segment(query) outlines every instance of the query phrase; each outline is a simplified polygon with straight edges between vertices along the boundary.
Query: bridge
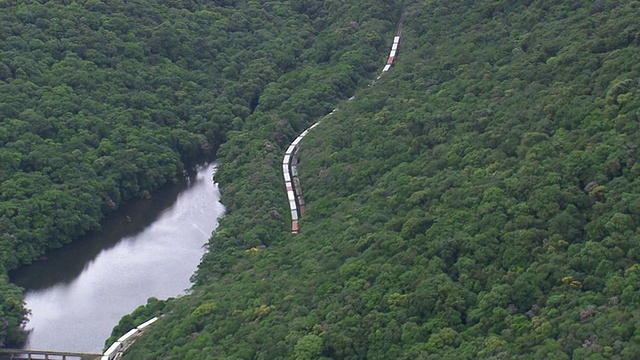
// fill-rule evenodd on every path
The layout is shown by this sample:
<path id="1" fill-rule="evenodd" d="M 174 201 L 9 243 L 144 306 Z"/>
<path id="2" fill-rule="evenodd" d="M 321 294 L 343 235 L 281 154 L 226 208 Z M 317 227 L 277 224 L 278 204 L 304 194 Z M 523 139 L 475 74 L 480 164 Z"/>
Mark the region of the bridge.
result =
<path id="1" fill-rule="evenodd" d="M 128 349 L 148 328 L 148 327 L 160 318 L 154 317 L 134 328 L 130 330 L 115 342 L 102 354 L 71 352 L 52 351 L 15 349 L 0 349 L 0 360 L 44 359 L 45 360 L 97 360 L 106 359 L 111 360 L 120 358 Z"/>
<path id="2" fill-rule="evenodd" d="M 33 350 L 15 349 L 0 349 L 0 360 L 36 359 L 55 360 L 101 360 L 102 354 L 68 352 L 50 351 Z"/>

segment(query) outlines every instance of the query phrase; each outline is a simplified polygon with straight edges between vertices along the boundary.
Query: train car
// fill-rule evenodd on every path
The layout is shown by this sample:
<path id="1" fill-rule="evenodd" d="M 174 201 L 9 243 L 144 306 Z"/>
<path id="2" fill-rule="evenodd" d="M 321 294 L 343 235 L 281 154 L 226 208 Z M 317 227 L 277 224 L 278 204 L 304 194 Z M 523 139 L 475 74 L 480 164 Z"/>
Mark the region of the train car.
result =
<path id="1" fill-rule="evenodd" d="M 288 148 L 286 152 L 286 154 L 290 155 L 294 153 L 296 150 L 297 146 L 293 144 L 291 144 Z"/>
<path id="2" fill-rule="evenodd" d="M 298 176 L 297 164 L 298 164 L 299 149 L 303 139 L 309 132 L 322 121 L 318 121 L 303 131 L 290 145 L 287 150 L 283 162 L 283 175 L 287 191 L 287 195 L 290 203 L 290 207 L 292 218 L 292 233 L 298 234 L 298 218 L 303 216 L 305 209 L 305 204 Z M 387 72 L 395 62 L 397 58 L 397 54 L 401 37 L 402 26 L 399 26 L 397 34 L 394 38 L 390 52 L 386 63 L 382 71 Z M 335 108 L 328 114 L 324 117 L 331 115 L 339 109 Z M 353 96 L 348 100 L 354 100 Z"/>
<path id="3" fill-rule="evenodd" d="M 138 328 L 134 328 L 129 331 L 124 335 L 120 337 L 117 341 L 121 343 L 123 347 L 127 347 L 128 345 L 134 341 L 139 332 Z"/>
<path id="4" fill-rule="evenodd" d="M 302 196 L 302 192 L 299 184 L 297 166 L 299 153 L 298 152 L 304 138 L 309 132 L 312 129 L 320 123 L 320 120 L 304 130 L 298 137 L 297 136 L 287 149 L 283 161 L 283 177 L 285 181 L 285 185 L 287 192 L 292 220 L 292 233 L 297 234 L 298 232 L 298 223 L 299 219 L 302 215 L 304 207 L 304 200 Z M 336 107 L 330 114 L 332 114 L 338 110 Z"/>
<path id="5" fill-rule="evenodd" d="M 123 347 L 121 342 L 116 341 L 104 352 L 102 357 L 101 360 L 113 360 L 117 357 L 119 352 L 122 348 Z"/>
<path id="6" fill-rule="evenodd" d="M 394 64 L 397 59 L 397 52 L 399 47 L 400 39 L 400 34 L 398 33 L 394 38 L 391 50 L 389 54 L 387 62 L 382 71 L 382 72 L 386 72 L 390 70 L 391 66 Z"/>
<path id="7" fill-rule="evenodd" d="M 148 326 L 152 324 L 158 320 L 158 317 L 154 317 L 142 324 L 137 327 L 137 329 L 141 332 L 145 330 Z"/>

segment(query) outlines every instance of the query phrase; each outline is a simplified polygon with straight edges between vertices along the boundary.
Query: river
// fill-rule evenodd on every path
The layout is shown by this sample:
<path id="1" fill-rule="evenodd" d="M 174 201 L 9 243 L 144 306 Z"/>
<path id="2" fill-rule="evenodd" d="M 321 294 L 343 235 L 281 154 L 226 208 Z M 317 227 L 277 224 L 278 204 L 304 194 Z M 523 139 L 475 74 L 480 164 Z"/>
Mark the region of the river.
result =
<path id="1" fill-rule="evenodd" d="M 215 164 L 197 167 L 197 171 L 176 185 L 166 187 L 150 199 L 136 201 L 124 206 L 105 220 L 100 231 L 86 236 L 63 248 L 50 252 L 46 258 L 12 272 L 11 281 L 26 289 L 26 306 L 33 311 L 26 329 L 32 329 L 25 349 L 88 352 L 102 352 L 105 341 L 120 318 L 146 302 L 149 297 L 163 299 L 184 294 L 191 284 L 189 280 L 204 253 L 204 245 L 217 225 L 217 220 L 224 212 L 217 185 L 212 180 Z"/>

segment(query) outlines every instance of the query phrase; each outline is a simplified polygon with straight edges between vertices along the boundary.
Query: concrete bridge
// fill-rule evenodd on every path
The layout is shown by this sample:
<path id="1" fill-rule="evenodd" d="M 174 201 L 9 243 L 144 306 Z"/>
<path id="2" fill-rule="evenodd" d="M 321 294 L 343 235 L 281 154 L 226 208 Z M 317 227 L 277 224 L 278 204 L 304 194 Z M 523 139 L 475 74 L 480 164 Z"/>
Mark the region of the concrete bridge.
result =
<path id="1" fill-rule="evenodd" d="M 99 360 L 102 355 L 100 354 L 67 352 L 52 351 L 32 350 L 10 349 L 0 349 L 0 360 L 36 359 L 53 360 Z"/>
<path id="2" fill-rule="evenodd" d="M 107 359 L 111 360 L 120 358 L 128 349 L 148 328 L 148 327 L 160 318 L 154 317 L 132 329 L 122 336 L 107 349 L 104 354 L 99 354 L 75 352 L 35 350 L 13 349 L 0 349 L 0 360 L 21 360 L 26 359 L 41 360 L 96 360 Z"/>

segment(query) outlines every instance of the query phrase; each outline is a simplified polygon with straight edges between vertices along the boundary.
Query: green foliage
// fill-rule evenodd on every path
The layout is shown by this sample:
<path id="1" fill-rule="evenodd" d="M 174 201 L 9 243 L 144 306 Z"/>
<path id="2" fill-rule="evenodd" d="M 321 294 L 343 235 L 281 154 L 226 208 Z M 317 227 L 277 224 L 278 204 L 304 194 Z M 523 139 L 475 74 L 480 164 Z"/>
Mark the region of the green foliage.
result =
<path id="1" fill-rule="evenodd" d="M 313 359 L 320 355 L 323 347 L 323 342 L 322 338 L 314 334 L 308 334 L 299 339 L 296 344 L 294 350 L 296 360 L 306 360 Z"/>
<path id="2" fill-rule="evenodd" d="M 14 344 L 23 342 L 25 340 L 24 327 L 29 312 L 24 307 L 21 289 L 14 285 L 9 283 L 6 275 L 0 276 L 0 348 L 7 344 Z"/>
<path id="3" fill-rule="evenodd" d="M 208 245 L 190 295 L 138 309 L 135 314 L 167 314 L 134 347 L 128 357 L 153 359 L 276 358 L 468 359 L 483 358 L 636 358 L 637 353 L 640 259 L 637 242 L 640 219 L 640 164 L 637 160 L 640 58 L 639 3 L 570 1 L 435 1 L 423 2 L 281 2 L 225 1 L 214 4 L 108 4 L 99 2 L 45 7 L 35 4 L 13 8 L 3 23 L 21 25 L 0 29 L 4 41 L 0 61 L 0 92 L 9 99 L 1 105 L 2 227 L 3 262 L 11 267 L 42 252 L 53 240 L 38 237 L 54 228 L 34 224 L 58 223 L 56 241 L 64 242 L 96 225 L 83 215 L 106 212 L 106 198 L 118 203 L 168 182 L 181 166 L 180 159 L 200 153 L 203 140 L 213 147 L 220 142 L 218 178 L 228 212 Z M 299 169 L 308 207 L 298 236 L 291 236 L 280 170 L 282 152 L 299 132 L 355 93 L 356 99 L 344 102 L 304 139 Z M 399 61 L 391 71 L 371 83 L 382 64 L 400 14 L 405 28 Z M 48 202 L 67 204 L 60 214 L 36 217 L 23 213 Z M 114 333 L 122 333 L 135 325 L 131 316 Z"/>
<path id="4" fill-rule="evenodd" d="M 102 217 L 132 198 L 145 197 L 181 176 L 185 163 L 202 156 L 212 156 L 231 131 L 271 122 L 273 115 L 263 112 L 287 102 L 287 109 L 302 109 L 306 117 L 283 117 L 276 128 L 262 130 L 278 132 L 277 138 L 262 146 L 277 146 L 340 99 L 353 93 L 359 79 L 374 69 L 374 58 L 385 44 L 375 43 L 375 35 L 368 40 L 376 46 L 359 46 L 364 33 L 385 30 L 376 23 L 348 26 L 344 19 L 334 25 L 328 22 L 343 8 L 324 9 L 316 3 L 316 12 L 294 1 L 264 4 L 254 1 L 173 3 L 152 0 L 143 2 L 88 2 L 0 2 L 0 54 L 0 264 L 10 270 L 99 227 Z M 248 244 L 258 245 L 280 231 L 274 218 L 265 218 L 265 227 L 245 237 Z M 262 101 L 262 93 L 277 79 L 287 79 L 279 84 L 291 94 L 301 95 Z M 311 62 L 328 46 L 335 58 L 323 59 L 322 65 Z M 22 321 L 22 310 L 7 304 L 15 313 L 10 327 L 17 328 Z M 337 62 L 349 52 L 358 69 Z M 261 204 L 277 194 L 273 189 L 256 198 Z M 325 77 L 324 71 L 332 71 L 333 78 Z M 383 27 L 392 24 L 384 17 Z M 250 125 L 245 122 L 254 114 Z"/>
<path id="5" fill-rule="evenodd" d="M 130 314 L 124 316 L 114 328 L 110 338 L 105 341 L 105 350 L 119 338 L 130 330 L 135 328 L 149 320 L 162 314 L 165 306 L 165 301 L 154 298 L 149 298 L 146 305 L 141 305 Z"/>
<path id="6" fill-rule="evenodd" d="M 495 1 L 481 3 L 436 1 L 403 4 L 404 36 L 398 64 L 380 79 L 356 92 L 356 99 L 342 104 L 304 139 L 300 168 L 307 207 L 298 236 L 286 236 L 288 219 L 272 215 L 287 211 L 279 171 L 281 152 L 298 131 L 322 113 L 311 91 L 324 92 L 322 78 L 309 67 L 290 72 L 269 85 L 247 125 L 228 135 L 229 141 L 221 147 L 219 177 L 230 213 L 223 219 L 195 276 L 194 295 L 168 303 L 173 312 L 162 327 L 141 342 L 133 357 L 182 357 L 189 352 L 246 358 L 368 358 L 379 359 L 453 358 L 632 358 L 635 350 L 637 291 L 638 166 L 636 159 L 638 70 L 637 3 L 544 2 L 536 0 L 517 4 Z M 320 34 L 315 49 L 304 54 L 309 61 L 357 71 L 358 52 L 336 56 L 345 40 Z M 213 300 L 217 310 L 203 317 L 210 326 L 200 329 L 186 314 Z M 163 342 L 175 328 L 191 338 L 168 345 Z M 296 92 L 288 84 L 292 79 L 314 79 Z M 337 34 L 348 35 L 353 30 L 335 24 Z M 376 36 L 369 31 L 361 40 L 376 44 Z M 267 247 L 253 255 L 244 251 L 258 245 Z M 339 4 L 331 2 L 324 4 L 330 11 Z M 375 9 L 377 5 L 362 3 L 362 8 Z"/>

